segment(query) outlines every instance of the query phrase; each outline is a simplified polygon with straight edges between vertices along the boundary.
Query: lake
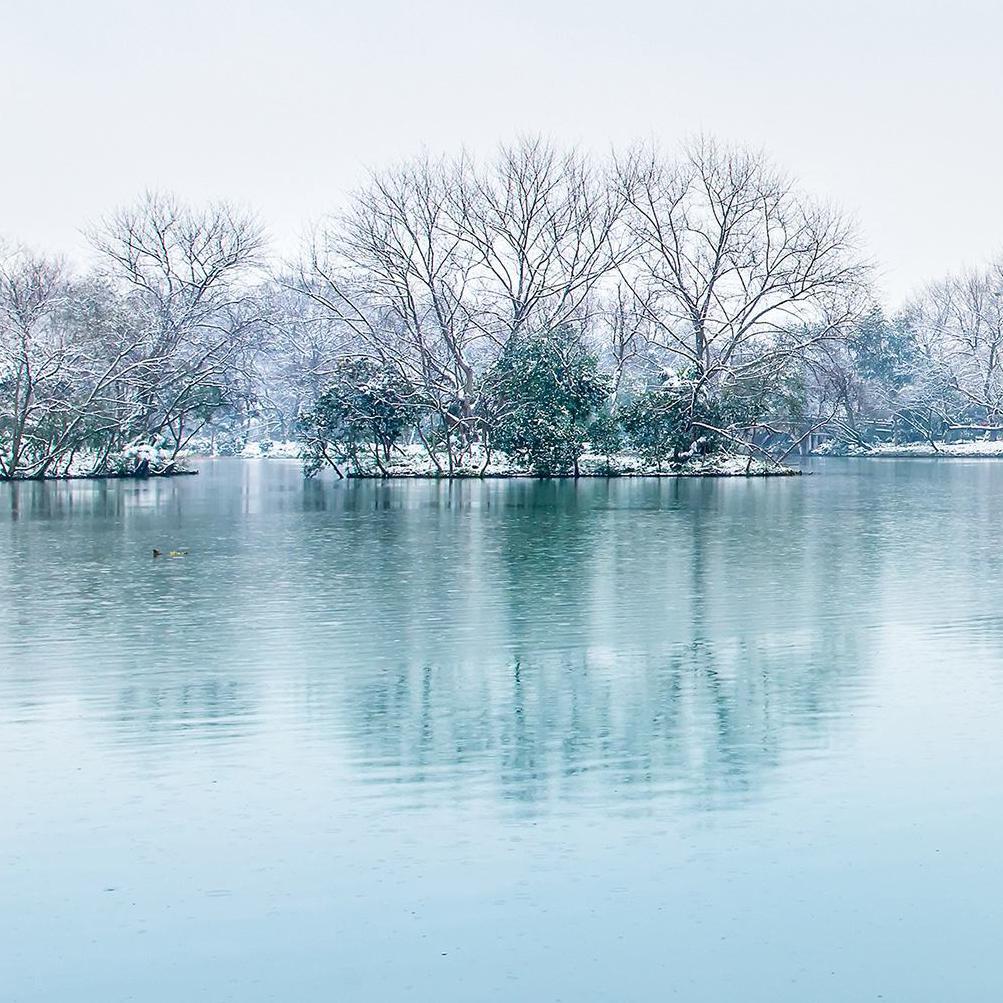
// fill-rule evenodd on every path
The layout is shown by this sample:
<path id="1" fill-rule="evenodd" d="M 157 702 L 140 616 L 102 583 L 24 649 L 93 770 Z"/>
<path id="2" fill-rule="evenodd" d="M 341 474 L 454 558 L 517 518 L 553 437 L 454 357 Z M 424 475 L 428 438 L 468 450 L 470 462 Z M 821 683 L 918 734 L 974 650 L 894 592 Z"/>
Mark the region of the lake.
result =
<path id="1" fill-rule="evenodd" d="M 677 999 L 687 1001 L 999 1000 L 1003 995 L 998 946 L 1003 897 L 1003 462 L 819 459 L 805 478 L 351 483 L 304 481 L 295 462 L 222 459 L 202 462 L 200 476 L 170 480 L 0 484 L 0 874 L 0 995 L 7 1001 L 553 1001 Z M 152 548 L 189 550 L 186 558 L 152 558 Z"/>

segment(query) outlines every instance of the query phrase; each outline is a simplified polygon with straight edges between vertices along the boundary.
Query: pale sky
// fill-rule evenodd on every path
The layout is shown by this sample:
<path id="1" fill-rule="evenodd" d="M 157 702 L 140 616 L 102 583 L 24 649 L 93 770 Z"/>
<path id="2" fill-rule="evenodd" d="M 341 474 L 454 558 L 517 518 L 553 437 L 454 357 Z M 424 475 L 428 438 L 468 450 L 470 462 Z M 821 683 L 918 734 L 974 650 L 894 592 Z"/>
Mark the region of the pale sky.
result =
<path id="1" fill-rule="evenodd" d="M 924 281 L 1003 250 L 1002 5 L 984 2 L 747 0 L 681 3 L 676 0 L 508 0 L 502 4 L 459 0 L 332 2 L 316 0 L 177 0 L 158 4 L 129 0 L 0 0 L 0 236 L 77 256 L 84 252 L 80 228 L 149 187 L 169 189 L 191 200 L 222 196 L 256 208 L 280 251 L 291 252 L 310 220 L 338 205 L 367 170 L 418 152 L 490 151 L 498 141 L 530 132 L 597 150 L 652 137 L 667 148 L 698 131 L 765 149 L 809 190 L 854 212 L 892 304 Z"/>

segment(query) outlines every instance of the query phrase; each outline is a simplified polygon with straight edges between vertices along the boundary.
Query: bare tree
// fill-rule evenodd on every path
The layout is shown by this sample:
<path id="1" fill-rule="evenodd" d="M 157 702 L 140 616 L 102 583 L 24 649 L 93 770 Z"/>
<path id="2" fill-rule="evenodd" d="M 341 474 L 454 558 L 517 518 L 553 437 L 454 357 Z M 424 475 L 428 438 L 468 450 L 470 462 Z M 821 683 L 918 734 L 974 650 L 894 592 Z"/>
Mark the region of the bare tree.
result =
<path id="1" fill-rule="evenodd" d="M 304 296 L 297 275 L 284 274 L 258 288 L 256 295 L 261 303 L 265 338 L 256 357 L 254 402 L 266 417 L 266 424 L 284 438 L 293 438 L 295 423 L 300 413 L 312 407 L 331 381 L 340 360 L 360 350 L 360 342 L 351 329 L 310 297 Z"/>
<path id="2" fill-rule="evenodd" d="M 450 188 L 449 209 L 454 234 L 474 255 L 473 281 L 480 307 L 474 317 L 499 347 L 524 329 L 553 330 L 569 322 L 583 323 L 590 294 L 626 255 L 617 226 L 624 206 L 623 194 L 610 181 L 608 172 L 574 149 L 560 152 L 537 137 L 502 147 L 494 160 L 482 167 L 465 158 L 460 163 L 459 182 Z"/>
<path id="3" fill-rule="evenodd" d="M 965 272 L 929 286 L 911 306 L 917 341 L 930 365 L 942 374 L 942 379 L 955 390 L 962 406 L 952 420 L 969 423 L 980 422 L 997 429 L 1003 417 L 1003 258 L 999 258 L 985 267 Z"/>
<path id="4" fill-rule="evenodd" d="M 624 283 L 618 282 L 615 286 L 597 298 L 597 305 L 593 313 L 590 330 L 598 345 L 600 356 L 609 370 L 611 399 L 614 405 L 621 392 L 625 378 L 633 372 L 639 371 L 643 378 L 649 376 L 658 368 L 658 362 L 652 358 L 651 345 L 653 341 L 652 324 L 647 310 Z"/>
<path id="5" fill-rule="evenodd" d="M 68 285 L 62 262 L 21 251 L 7 252 L 0 257 L 0 475 L 8 478 L 17 475 L 34 475 L 43 470 L 46 458 L 70 421 L 72 402 L 67 390 L 73 363 L 72 350 L 56 319 Z"/>
<path id="6" fill-rule="evenodd" d="M 679 161 L 664 161 L 655 150 L 636 150 L 618 163 L 619 186 L 628 205 L 624 220 L 637 251 L 619 271 L 651 325 L 654 343 L 674 367 L 692 375 L 695 398 L 713 386 L 730 383 L 742 392 L 803 359 L 813 346 L 841 335 L 862 306 L 858 293 L 867 272 L 857 254 L 851 226 L 840 214 L 805 197 L 761 156 L 702 140 L 691 145 Z"/>
<path id="7" fill-rule="evenodd" d="M 469 282 L 476 255 L 455 233 L 447 209 L 451 186 L 461 183 L 457 170 L 446 163 L 423 158 L 373 177 L 367 187 L 354 194 L 349 211 L 329 222 L 317 235 L 301 273 L 301 289 L 358 337 L 360 353 L 395 367 L 409 384 L 423 390 L 418 405 L 437 418 L 437 427 L 443 434 L 450 468 L 455 461 L 457 440 L 461 451 L 474 434 L 475 356 L 484 331 L 473 316 L 477 308 Z"/>
<path id="8" fill-rule="evenodd" d="M 194 210 L 168 195 L 148 194 L 136 205 L 118 212 L 92 233 L 92 242 L 105 258 L 110 278 L 118 282 L 129 308 L 139 321 L 140 341 L 129 354 L 129 379 L 120 383 L 123 398 L 119 403 L 132 409 L 122 431 L 136 444 L 164 440 L 175 457 L 202 428 L 219 407 L 234 400 L 246 376 L 251 342 L 260 325 L 260 312 L 248 286 L 250 270 L 258 264 L 263 245 L 262 230 L 251 217 L 224 203 Z"/>
<path id="9" fill-rule="evenodd" d="M 0 369 L 5 375 L 0 379 L 6 399 L 1 422 L 4 449 L 0 461 L 0 475 L 7 477 L 41 477 L 67 474 L 79 458 L 90 472 L 101 472 L 110 453 L 121 446 L 120 431 L 124 415 L 119 406 L 122 383 L 138 370 L 127 358 L 141 342 L 127 315 L 104 283 L 71 280 L 60 262 L 23 252 L 7 256 L 0 265 Z"/>
<path id="10" fill-rule="evenodd" d="M 478 375 L 511 337 L 526 327 L 553 329 L 575 317 L 583 323 L 588 297 L 618 261 L 613 231 L 623 202 L 601 173 L 575 151 L 559 154 L 540 141 L 526 141 L 502 149 L 496 159 L 483 167 L 466 156 L 454 161 L 420 158 L 377 176 L 353 197 L 349 211 L 325 225 L 315 241 L 301 276 L 301 288 L 358 336 L 360 352 L 396 366 L 409 383 L 423 392 L 418 404 L 434 417 L 442 436 L 449 468 L 477 438 L 480 420 L 476 412 Z M 430 442 L 430 453 L 436 462 L 436 442 Z"/>

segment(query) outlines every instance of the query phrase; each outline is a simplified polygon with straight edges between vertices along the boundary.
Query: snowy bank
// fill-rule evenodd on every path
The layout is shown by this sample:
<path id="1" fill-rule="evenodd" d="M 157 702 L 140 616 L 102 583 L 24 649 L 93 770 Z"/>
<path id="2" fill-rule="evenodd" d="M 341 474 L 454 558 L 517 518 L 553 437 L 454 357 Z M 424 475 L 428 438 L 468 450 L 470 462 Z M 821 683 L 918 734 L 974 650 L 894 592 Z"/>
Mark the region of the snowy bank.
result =
<path id="1" fill-rule="evenodd" d="M 790 476 L 800 474 L 799 470 L 760 459 L 737 454 L 717 453 L 691 458 L 679 463 L 665 463 L 660 467 L 647 463 L 636 454 L 620 453 L 609 456 L 587 453 L 580 458 L 579 477 L 697 477 Z M 342 475 L 353 478 L 471 478 L 536 477 L 541 476 L 496 450 L 489 458 L 476 446 L 450 473 L 446 455 L 437 456 L 438 466 L 421 445 L 408 445 L 394 451 L 381 471 L 370 458 L 361 458 L 357 468 L 349 463 L 339 464 Z M 248 442 L 240 447 L 211 451 L 204 442 L 195 448 L 203 455 L 228 455 L 257 460 L 270 459 L 303 460 L 302 446 L 294 441 Z M 570 473 L 556 476 L 572 477 Z"/>
<path id="2" fill-rule="evenodd" d="M 116 452 L 104 453 L 93 450 L 79 450 L 59 462 L 38 470 L 28 470 L 9 476 L 0 473 L 0 481 L 108 479 L 139 479 L 193 475 L 198 471 L 188 466 L 189 452 L 142 443 L 129 445 Z"/>
<path id="3" fill-rule="evenodd" d="M 1003 441 L 977 440 L 964 442 L 952 442 L 880 443 L 867 446 L 861 446 L 853 444 L 826 444 L 813 452 L 813 455 L 823 455 L 880 458 L 1003 458 Z"/>
<path id="4" fill-rule="evenodd" d="M 676 464 L 667 463 L 659 467 L 647 464 L 637 456 L 623 454 L 607 458 L 586 453 L 580 460 L 578 478 L 660 477 L 759 477 L 800 475 L 800 470 L 755 459 L 750 464 L 748 456 L 718 454 L 692 459 Z M 572 479 L 576 476 L 571 473 L 543 475 L 513 463 L 506 457 L 493 457 L 490 463 L 468 463 L 455 466 L 451 474 L 445 466 L 440 470 L 427 457 L 407 456 L 385 465 L 383 471 L 374 468 L 346 471 L 347 476 L 355 478 L 527 478 Z"/>

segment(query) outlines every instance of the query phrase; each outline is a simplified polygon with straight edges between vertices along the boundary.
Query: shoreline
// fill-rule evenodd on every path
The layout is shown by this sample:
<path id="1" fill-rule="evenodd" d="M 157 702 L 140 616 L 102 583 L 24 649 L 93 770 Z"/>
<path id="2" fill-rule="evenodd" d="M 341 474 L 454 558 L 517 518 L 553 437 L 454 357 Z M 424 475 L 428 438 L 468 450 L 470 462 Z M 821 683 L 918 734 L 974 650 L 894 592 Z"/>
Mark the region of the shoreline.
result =
<path id="1" fill-rule="evenodd" d="M 773 471 L 736 472 L 717 470 L 691 471 L 615 471 L 607 473 L 587 472 L 567 474 L 542 475 L 530 472 L 510 471 L 491 471 L 483 473 L 473 473 L 460 472 L 436 474 L 397 471 L 384 474 L 378 473 L 345 473 L 343 480 L 431 480 L 435 481 L 516 479 L 525 480 L 554 481 L 639 479 L 708 478 L 751 479 L 802 476 L 807 472 L 794 468 L 785 468 Z"/>
<path id="2" fill-rule="evenodd" d="M 848 459 L 926 459 L 969 460 L 973 459 L 984 460 L 1002 460 L 1003 456 L 999 453 L 965 453 L 898 451 L 892 452 L 837 454 L 811 453 L 810 458 L 843 460 Z"/>
<path id="3" fill-rule="evenodd" d="M 67 474 L 39 477 L 34 476 L 20 477 L 0 476 L 0 483 L 42 483 L 61 482 L 81 480 L 131 480 L 138 481 L 188 476 L 197 476 L 199 471 L 195 469 L 185 469 L 166 472 L 150 472 L 142 474 L 109 472 L 105 473 L 81 474 Z"/>
<path id="4" fill-rule="evenodd" d="M 938 443 L 937 449 L 926 443 L 879 446 L 873 449 L 856 449 L 845 452 L 812 451 L 809 455 L 814 458 L 855 459 L 981 459 L 996 460 L 1003 459 L 1003 441 L 986 443 Z"/>
<path id="5" fill-rule="evenodd" d="M 578 473 L 544 475 L 526 471 L 473 471 L 437 472 L 394 470 L 386 473 L 372 472 L 348 472 L 335 480 L 356 481 L 376 481 L 413 480 L 434 481 L 516 480 L 560 481 L 592 480 L 705 478 L 726 479 L 751 479 L 796 477 L 810 475 L 810 471 L 789 467 L 782 467 L 777 469 L 729 470 L 717 469 L 664 471 L 613 471 L 605 472 L 585 471 Z M 126 480 L 139 481 L 199 475 L 197 468 L 161 473 L 150 473 L 141 475 L 118 473 L 64 475 L 48 477 L 0 477 L 0 483 L 19 484 L 85 481 Z M 203 459 L 245 460 L 290 459 L 283 457 L 225 457 L 199 457 Z"/>
<path id="6" fill-rule="evenodd" d="M 485 464 L 483 455 L 466 456 L 449 471 L 446 458 L 440 456 L 438 465 L 422 450 L 412 445 L 397 453 L 380 469 L 369 457 L 360 467 L 349 463 L 324 463 L 316 472 L 328 471 L 340 480 L 446 480 L 503 479 L 566 480 L 581 479 L 733 477 L 773 477 L 796 476 L 803 472 L 800 468 L 778 461 L 734 453 L 721 452 L 696 456 L 674 462 L 667 457 L 661 465 L 646 462 L 636 453 L 616 453 L 609 457 L 587 451 L 579 459 L 578 472 L 541 473 L 512 460 L 503 454 L 495 454 L 490 464 Z M 209 453 L 191 454 L 190 459 L 235 458 L 249 460 L 303 460 L 301 444 L 291 441 L 279 441 L 262 450 L 258 443 L 249 443 L 241 451 L 230 454 Z"/>

